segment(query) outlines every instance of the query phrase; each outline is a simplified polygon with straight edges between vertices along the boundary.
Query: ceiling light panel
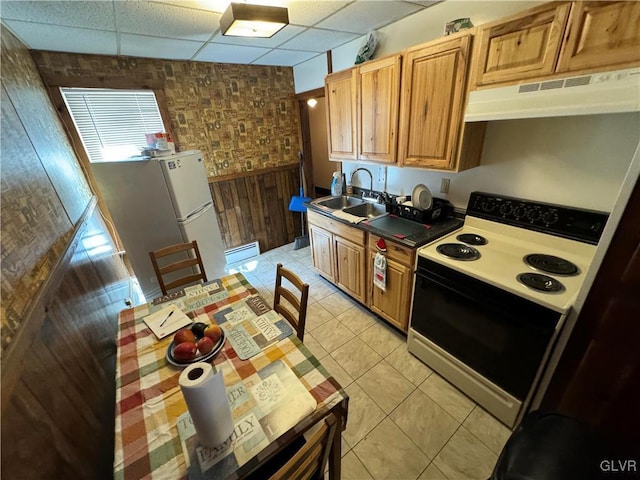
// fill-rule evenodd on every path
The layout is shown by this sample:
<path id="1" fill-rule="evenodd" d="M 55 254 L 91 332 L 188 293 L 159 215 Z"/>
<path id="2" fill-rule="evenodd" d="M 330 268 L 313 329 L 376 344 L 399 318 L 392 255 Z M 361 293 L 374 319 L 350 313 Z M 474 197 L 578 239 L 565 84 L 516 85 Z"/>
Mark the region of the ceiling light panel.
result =
<path id="1" fill-rule="evenodd" d="M 220 18 L 220 14 L 165 4 L 158 4 L 142 2 L 127 2 L 115 1 L 117 18 L 121 32 L 189 40 L 200 40 L 205 41 L 209 40 L 217 28 Z"/>
<path id="2" fill-rule="evenodd" d="M 251 46 L 274 48 L 289 40 L 304 31 L 306 27 L 287 25 L 280 31 L 270 38 L 249 38 L 224 36 L 221 32 L 218 32 L 212 40 L 212 42 L 217 43 Z"/>
<path id="3" fill-rule="evenodd" d="M 228 36 L 249 37 L 270 38 L 283 28 L 289 23 L 288 13 L 287 8 L 253 4 L 232 2 L 222 16 L 220 20 L 220 29 L 223 35 Z"/>

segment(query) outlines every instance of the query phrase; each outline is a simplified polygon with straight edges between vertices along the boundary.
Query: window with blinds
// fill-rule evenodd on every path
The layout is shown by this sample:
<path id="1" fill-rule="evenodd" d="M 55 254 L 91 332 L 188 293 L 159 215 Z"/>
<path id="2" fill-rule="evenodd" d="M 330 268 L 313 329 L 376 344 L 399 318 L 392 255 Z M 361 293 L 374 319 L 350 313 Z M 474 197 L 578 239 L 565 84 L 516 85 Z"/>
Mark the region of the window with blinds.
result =
<path id="1" fill-rule="evenodd" d="M 88 88 L 60 88 L 61 92 L 86 151 L 91 162 L 118 161 L 140 153 L 147 145 L 146 134 L 165 131 L 155 95 L 152 91 Z"/>

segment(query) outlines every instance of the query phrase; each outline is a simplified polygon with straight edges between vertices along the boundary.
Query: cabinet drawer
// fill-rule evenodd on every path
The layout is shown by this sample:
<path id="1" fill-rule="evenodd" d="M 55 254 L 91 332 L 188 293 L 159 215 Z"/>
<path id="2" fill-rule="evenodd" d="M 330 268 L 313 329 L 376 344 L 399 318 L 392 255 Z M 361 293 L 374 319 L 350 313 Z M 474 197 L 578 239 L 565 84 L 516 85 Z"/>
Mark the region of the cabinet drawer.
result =
<path id="1" fill-rule="evenodd" d="M 388 259 L 394 260 L 407 266 L 413 269 L 413 264 L 415 256 L 415 250 L 406 246 L 398 244 L 390 240 L 384 239 L 388 250 L 385 254 Z M 368 243 L 368 248 L 375 254 L 377 251 L 376 244 L 381 237 L 371 234 L 370 233 Z"/>
<path id="2" fill-rule="evenodd" d="M 316 225 L 336 235 L 346 239 L 356 244 L 363 246 L 365 245 L 365 240 L 366 232 L 346 225 L 337 220 L 308 210 L 308 220 L 310 224 Z"/>

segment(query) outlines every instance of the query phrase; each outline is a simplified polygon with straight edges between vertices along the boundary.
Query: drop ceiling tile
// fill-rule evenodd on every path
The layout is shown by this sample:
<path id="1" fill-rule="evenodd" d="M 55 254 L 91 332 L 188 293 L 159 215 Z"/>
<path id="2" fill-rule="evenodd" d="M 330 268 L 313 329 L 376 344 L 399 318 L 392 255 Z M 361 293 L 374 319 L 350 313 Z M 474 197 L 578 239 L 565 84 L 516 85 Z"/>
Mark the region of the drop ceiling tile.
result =
<path id="1" fill-rule="evenodd" d="M 202 61 L 229 63 L 247 64 L 252 62 L 266 53 L 271 49 L 258 47 L 236 46 L 214 43 L 208 43 L 193 60 Z"/>
<path id="2" fill-rule="evenodd" d="M 222 14 L 226 9 L 230 2 L 229 0 L 152 0 L 153 2 L 185 7 L 214 12 Z"/>
<path id="3" fill-rule="evenodd" d="M 298 25 L 313 26 L 351 2 L 347 1 L 314 1 L 291 1 L 283 2 L 283 5 L 288 7 L 290 23 Z"/>
<path id="4" fill-rule="evenodd" d="M 317 29 L 318 28 L 311 28 L 281 45 L 280 47 L 295 50 L 322 52 L 332 49 L 357 38 L 361 35 L 351 33 Z"/>
<path id="5" fill-rule="evenodd" d="M 116 33 L 112 32 L 53 25 L 7 20 L 3 20 L 16 35 L 31 49 L 93 54 L 106 54 L 117 55 Z"/>
<path id="6" fill-rule="evenodd" d="M 186 60 L 191 59 L 193 56 L 203 44 L 202 42 L 138 35 L 127 34 L 123 33 L 120 38 L 120 53 L 123 55 L 142 57 Z"/>
<path id="7" fill-rule="evenodd" d="M 264 55 L 252 63 L 262 65 L 287 66 L 294 66 L 312 58 L 320 54 L 313 52 L 309 52 L 289 50 L 275 49 Z"/>
<path id="8" fill-rule="evenodd" d="M 219 43 L 239 45 L 261 47 L 273 48 L 278 46 L 304 31 L 304 27 L 289 25 L 284 27 L 281 31 L 277 33 L 271 38 L 249 38 L 225 36 L 218 32 L 212 40 L 212 42 Z"/>
<path id="9" fill-rule="evenodd" d="M 207 12 L 165 4 L 141 2 L 128 2 L 116 1 L 115 5 L 120 32 L 190 40 L 198 40 L 207 41 L 219 27 L 220 14 Z"/>
<path id="10" fill-rule="evenodd" d="M 368 30 L 378 28 L 387 25 L 408 15 L 417 12 L 423 8 L 418 5 L 400 1 L 359 1 L 351 4 L 317 25 L 317 27 L 336 30 L 365 34 Z"/>
<path id="11" fill-rule="evenodd" d="M 71 1 L 1 1 L 1 15 L 4 20 L 16 20 L 56 25 L 115 31 L 116 27 L 113 3 L 105 1 L 87 1 L 83 2 Z"/>

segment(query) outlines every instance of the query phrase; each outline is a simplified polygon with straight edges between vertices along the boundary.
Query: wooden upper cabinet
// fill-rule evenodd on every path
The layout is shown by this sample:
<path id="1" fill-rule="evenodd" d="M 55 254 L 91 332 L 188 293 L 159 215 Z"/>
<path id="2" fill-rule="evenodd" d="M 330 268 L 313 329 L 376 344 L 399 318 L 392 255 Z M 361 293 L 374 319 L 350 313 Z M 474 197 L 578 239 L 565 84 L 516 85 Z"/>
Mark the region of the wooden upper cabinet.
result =
<path id="1" fill-rule="evenodd" d="M 325 96 L 327 104 L 327 131 L 329 156 L 330 160 L 356 160 L 357 156 L 356 127 L 356 75 L 357 69 L 355 68 L 328 75 L 325 79 Z"/>
<path id="2" fill-rule="evenodd" d="M 357 78 L 357 117 L 358 159 L 362 160 L 389 163 L 396 163 L 399 100 L 401 59 L 400 55 L 393 56 L 371 61 L 359 66 Z"/>
<path id="3" fill-rule="evenodd" d="M 458 169 L 457 160 L 458 140 L 461 128 L 464 103 L 470 40 L 468 35 L 459 35 L 454 39 L 443 39 L 405 50 L 401 93 L 399 151 L 398 163 L 405 166 L 449 170 Z"/>
<path id="4" fill-rule="evenodd" d="M 621 68 L 628 66 L 636 66 L 640 61 L 640 1 L 616 1 L 584 2 L 580 1 L 573 4 L 563 46 L 558 63 L 557 72 L 570 72 L 589 69 L 600 66 L 608 66 L 617 65 Z"/>
<path id="5" fill-rule="evenodd" d="M 554 74 L 571 5 L 572 4 L 552 2 L 518 15 L 480 26 L 478 36 L 478 60 L 475 75 L 475 82 L 477 86 Z"/>

